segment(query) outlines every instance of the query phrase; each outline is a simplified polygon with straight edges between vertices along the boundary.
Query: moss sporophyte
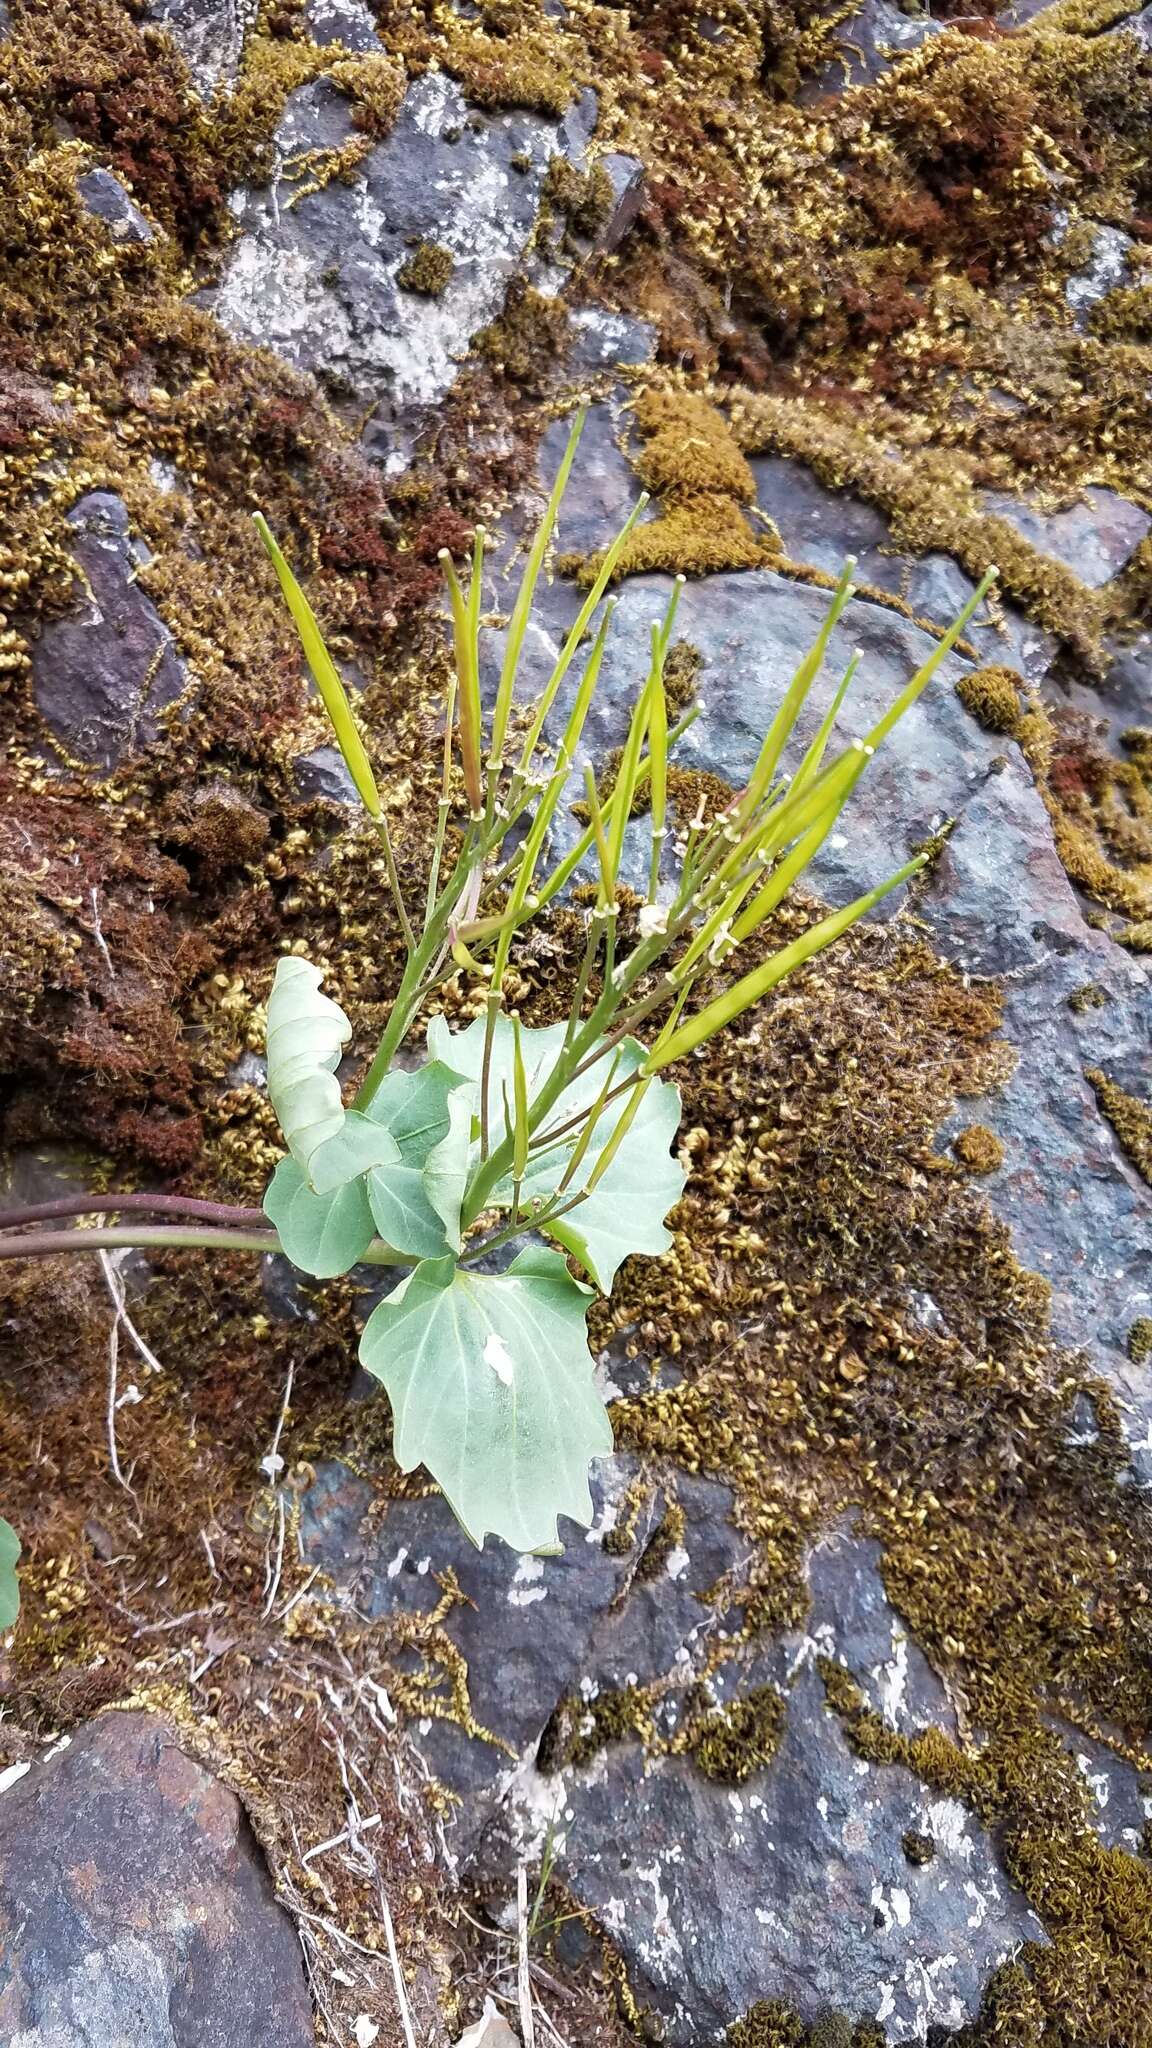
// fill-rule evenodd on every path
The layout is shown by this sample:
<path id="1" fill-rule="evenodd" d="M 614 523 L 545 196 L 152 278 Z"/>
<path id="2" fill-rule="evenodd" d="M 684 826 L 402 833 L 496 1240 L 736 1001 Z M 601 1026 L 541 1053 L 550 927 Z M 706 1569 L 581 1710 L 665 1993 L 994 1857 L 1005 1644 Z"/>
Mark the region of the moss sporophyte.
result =
<path id="1" fill-rule="evenodd" d="M 846 563 L 818 636 L 783 692 L 746 786 L 709 817 L 702 806 L 670 835 L 670 759 L 701 706 L 669 712 L 669 663 L 681 578 L 650 634 L 649 654 L 608 795 L 585 773 L 586 826 L 564 858 L 550 859 L 551 828 L 572 776 L 612 626 L 606 590 L 629 557 L 646 497 L 596 564 L 587 593 L 527 721 L 513 704 L 535 594 L 580 436 L 577 418 L 521 579 L 490 710 L 480 692 L 484 529 L 478 526 L 466 578 L 443 552 L 455 658 L 444 723 L 441 789 L 427 886 L 419 905 L 405 896 L 375 775 L 350 700 L 308 602 L 263 519 L 256 520 L 355 789 L 377 833 L 405 962 L 387 1023 L 358 1087 L 346 1102 L 337 1069 L 354 1034 L 346 1012 L 321 989 L 322 971 L 295 945 L 279 961 L 267 1007 L 267 1088 L 286 1146 L 258 1211 L 172 1197 L 81 1197 L 10 1214 L 0 1257 L 167 1245 L 279 1252 L 317 1279 L 343 1275 L 359 1262 L 405 1269 L 399 1284 L 369 1315 L 359 1358 L 389 1391 L 398 1464 L 428 1467 L 474 1542 L 493 1532 L 523 1552 L 555 1545 L 557 1514 L 590 1521 L 589 1460 L 612 1450 L 612 1429 L 594 1380 L 584 1321 L 596 1288 L 607 1294 L 624 1259 L 669 1249 L 665 1219 L 682 1194 L 686 1172 L 672 1151 L 680 1119 L 680 1092 L 664 1076 L 842 934 L 924 864 L 919 855 L 850 904 L 811 924 L 713 993 L 718 972 L 766 927 L 827 838 L 887 734 L 923 691 L 991 586 L 990 569 L 955 622 L 869 733 L 837 748 L 834 730 L 858 660 L 854 656 L 809 744 L 787 765 L 789 746 L 854 587 Z M 567 1018 L 530 1030 L 509 1003 L 518 941 L 564 892 L 593 899 L 578 913 L 583 944 Z M 412 1071 L 396 1057 L 436 990 L 466 969 L 485 987 L 482 1013 L 460 1032 L 431 1017 L 425 1063 Z M 626 829 L 643 791 L 649 840 L 647 897 L 627 920 L 621 874 Z M 112 1228 L 29 1230 L 25 1227 L 97 1211 L 133 1211 Z M 506 1265 L 491 1256 L 531 1232 L 530 1244 Z M 139 1225 L 145 1213 L 179 1219 Z"/>

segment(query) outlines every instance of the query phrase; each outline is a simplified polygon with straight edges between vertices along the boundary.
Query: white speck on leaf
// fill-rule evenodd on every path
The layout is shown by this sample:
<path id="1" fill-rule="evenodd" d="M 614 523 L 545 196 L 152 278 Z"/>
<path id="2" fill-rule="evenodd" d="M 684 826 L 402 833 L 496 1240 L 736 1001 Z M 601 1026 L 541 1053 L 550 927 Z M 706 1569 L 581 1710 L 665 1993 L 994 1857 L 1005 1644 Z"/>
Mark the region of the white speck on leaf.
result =
<path id="1" fill-rule="evenodd" d="M 506 1387 L 513 1383 L 514 1369 L 514 1362 L 502 1338 L 497 1331 L 492 1331 L 484 1346 L 484 1360 Z"/>

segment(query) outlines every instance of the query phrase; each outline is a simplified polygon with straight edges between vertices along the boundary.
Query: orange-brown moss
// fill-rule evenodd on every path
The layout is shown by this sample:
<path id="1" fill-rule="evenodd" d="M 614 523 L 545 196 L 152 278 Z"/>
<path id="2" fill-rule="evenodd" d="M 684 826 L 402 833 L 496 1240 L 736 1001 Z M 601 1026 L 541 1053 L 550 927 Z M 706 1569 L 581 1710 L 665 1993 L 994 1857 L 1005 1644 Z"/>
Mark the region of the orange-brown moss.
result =
<path id="1" fill-rule="evenodd" d="M 1092 1085 L 1100 1108 L 1111 1124 L 1124 1151 L 1143 1178 L 1152 1186 L 1152 1108 L 1129 1093 L 1098 1068 L 1086 1069 L 1086 1077 Z"/>

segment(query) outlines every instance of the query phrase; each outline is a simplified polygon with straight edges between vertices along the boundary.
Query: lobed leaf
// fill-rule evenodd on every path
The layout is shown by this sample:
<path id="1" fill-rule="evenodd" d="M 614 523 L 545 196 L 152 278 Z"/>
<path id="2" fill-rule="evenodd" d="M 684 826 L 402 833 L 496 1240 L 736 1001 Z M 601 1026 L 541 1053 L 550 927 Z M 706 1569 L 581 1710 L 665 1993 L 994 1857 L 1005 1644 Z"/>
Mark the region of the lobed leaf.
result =
<path id="1" fill-rule="evenodd" d="M 573 1253 L 594 1281 L 607 1294 L 623 1260 L 635 1254 L 662 1255 L 673 1241 L 662 1220 L 682 1195 L 686 1174 L 671 1150 L 682 1112 L 676 1087 L 663 1083 L 647 1092 L 630 1127 L 592 1192 L 567 1213 L 540 1227 Z M 584 1190 L 594 1178 L 621 1117 L 621 1102 L 599 1102 L 605 1069 L 597 1063 L 564 1090 L 535 1135 L 535 1140 L 583 1115 L 596 1117 L 575 1172 L 565 1188 L 565 1201 Z M 557 1191 L 583 1138 L 579 1121 L 552 1146 L 533 1143 L 522 1182 L 521 1205 L 547 1199 Z M 493 1148 L 507 1136 L 503 1090 L 512 1101 L 515 1082 L 515 1026 L 502 1015 L 496 1019 L 489 1073 L 489 1110 Z M 485 1024 L 478 1018 L 464 1032 L 452 1036 L 443 1017 L 430 1021 L 429 1046 L 471 1079 L 478 1114 Z M 519 1030 L 529 1102 L 538 1096 L 564 1046 L 565 1024 Z M 648 1055 L 635 1040 L 626 1040 L 617 1050 L 617 1081 L 639 1071 Z M 495 1207 L 511 1207 L 515 1191 L 512 1174 L 495 1186 L 489 1199 Z"/>
<path id="2" fill-rule="evenodd" d="M 280 1160 L 264 1197 L 263 1210 L 277 1231 L 284 1254 L 300 1270 L 318 1278 L 334 1277 L 348 1271 L 363 1255 L 377 1232 L 364 1179 L 349 1180 L 327 1194 L 317 1194 L 309 1185 L 298 1164 L 291 1158 Z"/>
<path id="3" fill-rule="evenodd" d="M 555 1545 L 560 1513 L 587 1526 L 593 1516 L 587 1476 L 590 1460 L 613 1450 L 612 1428 L 595 1386 L 584 1326 L 589 1290 L 571 1278 L 562 1255 L 539 1247 L 525 1252 L 500 1276 L 458 1269 L 451 1257 L 423 1262 L 375 1309 L 363 1332 L 359 1360 L 384 1384 L 392 1404 L 396 1461 L 405 1472 L 423 1463 L 437 1480 L 463 1528 L 480 1548 L 489 1532 L 524 1552 Z"/>

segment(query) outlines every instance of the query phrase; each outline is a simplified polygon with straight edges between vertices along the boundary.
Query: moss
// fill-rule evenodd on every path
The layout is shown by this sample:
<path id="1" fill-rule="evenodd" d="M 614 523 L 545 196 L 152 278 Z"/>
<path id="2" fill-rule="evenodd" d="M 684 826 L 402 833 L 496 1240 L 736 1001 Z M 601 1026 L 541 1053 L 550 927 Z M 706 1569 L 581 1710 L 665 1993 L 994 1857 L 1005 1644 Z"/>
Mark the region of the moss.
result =
<path id="1" fill-rule="evenodd" d="M 660 502 L 659 516 L 634 528 L 617 563 L 615 578 L 658 571 L 693 576 L 761 566 L 782 552 L 779 537 L 769 521 L 758 535 L 751 526 L 745 509 L 755 502 L 755 480 L 723 416 L 704 396 L 683 389 L 654 387 L 639 394 L 632 410 L 643 443 L 633 462 L 640 481 Z M 594 582 L 603 557 L 597 553 L 585 559 L 565 558 L 559 566 L 585 584 Z"/>
<path id="2" fill-rule="evenodd" d="M 740 2020 L 730 2027 L 726 2036 L 727 2048 L 805 2048 L 806 2028 L 793 2011 L 777 2001 L 760 2001 Z"/>
<path id="3" fill-rule="evenodd" d="M 830 2011 L 820 2016 L 808 2034 L 806 2048 L 854 2048 L 854 2029 L 851 2020 L 842 2013 Z"/>
<path id="4" fill-rule="evenodd" d="M 681 715 L 697 698 L 700 673 L 704 665 L 704 659 L 699 648 L 693 643 L 680 638 L 672 644 L 665 662 L 664 681 L 666 699 L 670 710 L 676 716 Z"/>
<path id="5" fill-rule="evenodd" d="M 1013 669 L 996 665 L 969 671 L 957 682 L 956 691 L 965 707 L 988 731 L 999 734 L 1012 734 L 1016 729 L 1020 717 L 1019 676 Z"/>
<path id="6" fill-rule="evenodd" d="M 670 1558 L 682 1546 L 686 1527 L 686 1519 L 683 1508 L 673 1499 L 666 1503 L 663 1515 L 645 1545 L 637 1566 L 637 1577 L 642 1581 L 652 1581 L 662 1576 Z"/>
<path id="7" fill-rule="evenodd" d="M 1110 1079 L 1099 1069 L 1086 1069 L 1086 1077 L 1093 1087 L 1099 1107 L 1112 1126 L 1123 1150 L 1142 1177 L 1152 1185 L 1152 1109 Z"/>
<path id="8" fill-rule="evenodd" d="M 1152 285 L 1141 284 L 1117 288 L 1108 293 L 1092 307 L 1089 318 L 1092 331 L 1101 338 L 1145 342 L 1152 340 Z"/>
<path id="9" fill-rule="evenodd" d="M 1067 999 L 1069 1007 L 1077 1016 L 1106 1006 L 1110 999 L 1108 995 L 1097 983 L 1086 983 L 1072 991 Z"/>
<path id="10" fill-rule="evenodd" d="M 1152 919 L 1143 919 L 1118 931 L 1115 935 L 1117 943 L 1128 950 L 1140 953 L 1152 953 Z"/>
<path id="11" fill-rule="evenodd" d="M 1129 1328 L 1127 1340 L 1127 1350 L 1129 1358 L 1136 1365 L 1145 1364 L 1152 1355 L 1152 1317 L 1145 1316 L 1136 1319 Z"/>
<path id="12" fill-rule="evenodd" d="M 492 364 L 497 373 L 532 393 L 542 390 L 553 373 L 557 357 L 563 353 L 570 329 L 569 315 L 560 300 L 542 294 L 519 278 L 509 285 L 502 314 L 472 337 L 474 350 Z"/>
<path id="13" fill-rule="evenodd" d="M 611 214 L 616 199 L 611 179 L 602 165 L 596 164 L 582 171 L 565 156 L 552 155 L 542 185 L 542 197 L 548 210 L 565 221 L 573 234 L 593 241 Z"/>
<path id="14" fill-rule="evenodd" d="M 441 245 L 423 239 L 396 272 L 396 281 L 403 288 L 422 295 L 437 297 L 444 292 L 454 273 L 456 261 L 452 251 Z"/>
<path id="15" fill-rule="evenodd" d="M 936 1845 L 932 1836 L 925 1833 L 910 1829 L 901 1836 L 901 1844 L 906 1860 L 915 1867 L 923 1867 L 934 1859 L 936 1852 Z"/>
<path id="16" fill-rule="evenodd" d="M 969 1171 L 978 1174 L 987 1174 L 997 1171 L 1003 1164 L 1005 1155 L 1003 1143 L 995 1133 L 985 1126 L 977 1124 L 965 1127 L 953 1138 L 952 1148 L 956 1156 Z"/>
<path id="17" fill-rule="evenodd" d="M 729 1705 L 705 1715 L 692 1731 L 689 1748 L 698 1768 L 707 1777 L 729 1785 L 741 1784 L 771 1761 L 781 1742 L 786 1714 L 785 1701 L 775 1687 L 766 1684 L 743 1695 Z"/>

